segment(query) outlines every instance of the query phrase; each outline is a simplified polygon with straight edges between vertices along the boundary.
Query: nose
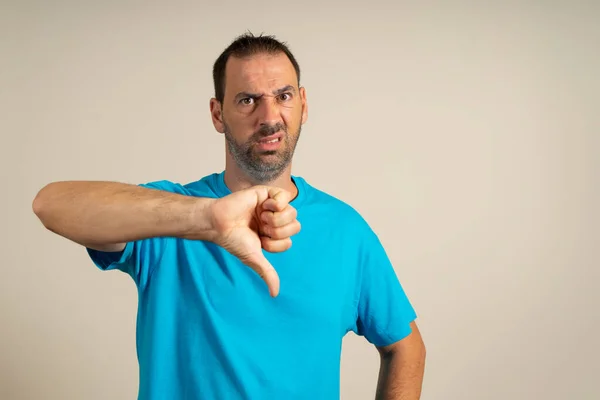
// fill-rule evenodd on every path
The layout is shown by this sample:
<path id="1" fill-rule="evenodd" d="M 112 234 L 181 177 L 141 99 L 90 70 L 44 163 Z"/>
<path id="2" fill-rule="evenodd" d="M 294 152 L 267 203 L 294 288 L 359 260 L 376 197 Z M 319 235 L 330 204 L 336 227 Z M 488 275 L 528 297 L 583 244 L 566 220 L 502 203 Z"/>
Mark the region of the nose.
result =
<path id="1" fill-rule="evenodd" d="M 257 111 L 259 125 L 264 126 L 273 126 L 281 122 L 281 116 L 280 112 L 279 107 L 275 99 L 274 99 L 268 97 L 263 99 L 259 104 Z"/>

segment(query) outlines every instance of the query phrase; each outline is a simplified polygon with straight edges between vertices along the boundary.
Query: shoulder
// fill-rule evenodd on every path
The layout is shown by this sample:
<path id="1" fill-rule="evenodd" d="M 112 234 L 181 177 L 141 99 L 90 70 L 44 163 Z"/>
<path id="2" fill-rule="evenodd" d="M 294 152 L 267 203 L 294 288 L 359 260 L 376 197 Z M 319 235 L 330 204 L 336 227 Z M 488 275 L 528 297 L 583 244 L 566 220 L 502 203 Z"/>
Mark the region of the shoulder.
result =
<path id="1" fill-rule="evenodd" d="M 325 216 L 329 219 L 335 219 L 337 224 L 339 224 L 344 228 L 355 234 L 359 233 L 362 235 L 370 235 L 373 231 L 367 220 L 359 210 L 350 202 L 339 197 L 329 192 L 311 185 L 307 181 L 302 178 L 296 178 L 303 185 L 306 192 L 305 205 L 319 214 Z"/>

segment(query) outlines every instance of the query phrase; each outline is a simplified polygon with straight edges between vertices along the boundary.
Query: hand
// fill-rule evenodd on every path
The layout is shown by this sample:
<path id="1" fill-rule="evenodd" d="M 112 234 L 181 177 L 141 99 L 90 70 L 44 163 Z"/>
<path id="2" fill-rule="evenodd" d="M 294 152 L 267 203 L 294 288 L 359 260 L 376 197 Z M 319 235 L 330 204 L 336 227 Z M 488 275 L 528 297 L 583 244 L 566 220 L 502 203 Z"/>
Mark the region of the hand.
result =
<path id="1" fill-rule="evenodd" d="M 296 220 L 297 212 L 289 203 L 291 199 L 291 194 L 283 189 L 261 185 L 235 192 L 214 201 L 211 206 L 210 211 L 214 236 L 213 242 L 221 246 L 254 270 L 266 283 L 272 298 L 279 294 L 279 278 L 276 271 L 263 254 L 262 249 L 271 252 L 282 252 L 290 248 L 292 244 L 291 237 L 300 231 L 300 223 Z"/>

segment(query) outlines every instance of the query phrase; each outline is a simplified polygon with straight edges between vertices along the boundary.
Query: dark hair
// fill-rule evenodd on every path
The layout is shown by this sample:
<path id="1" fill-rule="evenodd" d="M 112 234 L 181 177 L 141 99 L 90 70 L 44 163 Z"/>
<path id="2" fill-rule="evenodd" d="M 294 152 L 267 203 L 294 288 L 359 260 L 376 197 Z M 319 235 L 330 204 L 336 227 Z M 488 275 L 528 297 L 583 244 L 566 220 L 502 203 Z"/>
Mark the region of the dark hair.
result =
<path id="1" fill-rule="evenodd" d="M 272 54 L 283 53 L 289 58 L 296 72 L 298 85 L 300 81 L 300 68 L 298 63 L 286 43 L 280 41 L 271 35 L 260 35 L 256 36 L 249 32 L 237 37 L 220 55 L 215 62 L 213 68 L 213 77 L 215 94 L 215 98 L 222 104 L 225 91 L 225 75 L 226 63 L 231 56 L 241 58 L 262 53 Z"/>

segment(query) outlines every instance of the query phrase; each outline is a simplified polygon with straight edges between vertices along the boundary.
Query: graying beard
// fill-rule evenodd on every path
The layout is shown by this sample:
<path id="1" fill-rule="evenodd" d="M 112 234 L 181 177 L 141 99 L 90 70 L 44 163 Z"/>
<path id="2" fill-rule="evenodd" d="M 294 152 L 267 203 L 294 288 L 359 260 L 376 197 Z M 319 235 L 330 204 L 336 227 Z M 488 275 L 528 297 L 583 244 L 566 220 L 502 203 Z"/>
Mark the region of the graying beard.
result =
<path id="1" fill-rule="evenodd" d="M 247 158 L 242 154 L 236 151 L 238 148 L 233 139 L 227 131 L 225 135 L 228 144 L 227 148 L 238 166 L 254 180 L 259 183 L 266 183 L 277 179 L 284 171 L 289 164 L 291 160 L 287 160 L 285 163 L 272 166 L 254 163 L 250 159 L 250 162 L 246 162 Z"/>

